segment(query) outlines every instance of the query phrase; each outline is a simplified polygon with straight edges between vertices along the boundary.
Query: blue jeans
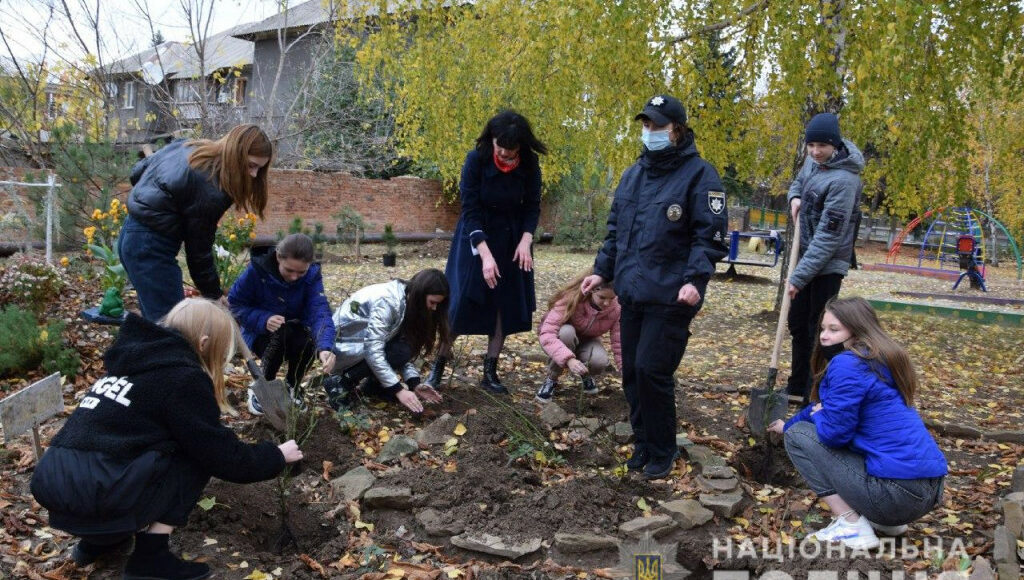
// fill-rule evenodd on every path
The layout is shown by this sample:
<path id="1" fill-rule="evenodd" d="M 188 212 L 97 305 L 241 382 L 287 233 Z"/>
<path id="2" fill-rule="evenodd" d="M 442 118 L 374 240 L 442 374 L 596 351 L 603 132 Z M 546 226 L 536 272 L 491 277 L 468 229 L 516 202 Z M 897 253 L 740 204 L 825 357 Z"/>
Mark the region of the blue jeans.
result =
<path id="1" fill-rule="evenodd" d="M 889 526 L 903 525 L 914 521 L 930 511 L 941 502 L 944 478 L 897 479 L 876 477 L 867 473 L 864 456 L 850 449 L 829 447 L 820 442 L 814 423 L 800 420 L 785 431 L 784 439 L 786 451 L 794 465 L 807 482 L 809 487 L 820 497 L 838 494 L 849 506 L 872 522 Z"/>
<path id="2" fill-rule="evenodd" d="M 183 299 L 183 275 L 176 259 L 181 243 L 158 233 L 128 216 L 125 221 L 118 239 L 118 247 L 119 257 L 129 279 L 136 290 L 143 317 L 154 322 L 162 318 L 179 302 Z"/>

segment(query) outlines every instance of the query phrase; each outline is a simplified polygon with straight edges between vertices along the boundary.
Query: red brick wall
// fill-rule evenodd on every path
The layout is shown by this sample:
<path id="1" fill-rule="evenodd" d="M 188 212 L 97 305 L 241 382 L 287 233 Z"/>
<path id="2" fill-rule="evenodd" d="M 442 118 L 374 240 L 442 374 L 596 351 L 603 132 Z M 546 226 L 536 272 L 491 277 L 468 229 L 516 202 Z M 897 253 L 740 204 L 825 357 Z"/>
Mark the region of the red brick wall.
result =
<path id="1" fill-rule="evenodd" d="M 335 234 L 337 220 L 331 217 L 347 206 L 362 215 L 369 233 L 381 232 L 385 223 L 391 223 L 396 232 L 433 232 L 437 229 L 452 231 L 458 218 L 459 207 L 457 203 L 450 204 L 443 201 L 440 182 L 412 177 L 400 177 L 387 180 L 363 179 L 344 173 L 325 173 L 297 170 L 278 169 L 270 171 L 269 196 L 264 222 L 257 227 L 257 235 L 273 235 L 280 231 L 287 232 L 293 219 L 300 216 L 308 227 L 317 221 L 323 222 L 327 235 Z"/>
<path id="2" fill-rule="evenodd" d="M 279 231 L 287 232 L 294 217 L 301 217 L 308 228 L 317 221 L 323 222 L 325 234 L 334 235 L 338 221 L 331 216 L 348 206 L 360 214 L 367 225 L 367 233 L 381 233 L 385 224 L 392 223 L 395 233 L 430 233 L 439 229 L 449 233 L 453 231 L 461 209 L 458 201 L 450 203 L 443 200 L 440 182 L 414 177 L 401 177 L 385 180 L 356 178 L 346 173 L 326 173 L 298 170 L 272 169 L 270 173 L 270 192 L 264 222 L 257 227 L 257 236 L 273 236 Z M 552 232 L 555 221 L 552 207 L 546 201 L 542 206 L 541 224 L 546 232 Z"/>
<path id="3" fill-rule="evenodd" d="M 257 236 L 274 236 L 278 231 L 287 232 L 295 216 L 302 218 L 305 226 L 310 228 L 318 221 L 324 224 L 324 234 L 335 235 L 337 222 L 332 216 L 347 206 L 359 213 L 367 224 L 367 233 L 380 233 L 386 223 L 392 223 L 395 233 L 431 233 L 438 229 L 448 232 L 452 232 L 458 218 L 460 207 L 458 202 L 444 202 L 439 181 L 400 176 L 389 180 L 363 179 L 344 173 L 327 173 L 299 170 L 271 169 L 269 198 L 264 221 L 257 226 Z M 541 225 L 545 231 L 552 232 L 555 221 L 551 205 L 545 202 L 542 206 Z M 0 179 L 21 179 L 26 170 L 18 168 L 0 168 Z M 122 189 L 121 199 L 126 198 L 129 187 L 126 183 Z"/>

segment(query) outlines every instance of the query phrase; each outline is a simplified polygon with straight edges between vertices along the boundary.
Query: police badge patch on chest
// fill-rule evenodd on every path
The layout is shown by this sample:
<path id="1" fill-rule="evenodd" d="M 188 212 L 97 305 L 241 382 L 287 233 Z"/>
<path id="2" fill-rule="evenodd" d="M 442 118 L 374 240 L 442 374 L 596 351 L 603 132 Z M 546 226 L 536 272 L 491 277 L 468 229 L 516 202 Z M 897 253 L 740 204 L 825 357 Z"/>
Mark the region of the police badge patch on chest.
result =
<path id="1" fill-rule="evenodd" d="M 682 216 L 682 207 L 678 204 L 673 204 L 668 207 L 666 212 L 666 216 L 670 221 L 675 222 L 679 220 Z"/>
<path id="2" fill-rule="evenodd" d="M 712 213 L 718 215 L 722 213 L 726 207 L 725 192 L 713 191 L 708 191 L 708 201 L 709 207 Z"/>

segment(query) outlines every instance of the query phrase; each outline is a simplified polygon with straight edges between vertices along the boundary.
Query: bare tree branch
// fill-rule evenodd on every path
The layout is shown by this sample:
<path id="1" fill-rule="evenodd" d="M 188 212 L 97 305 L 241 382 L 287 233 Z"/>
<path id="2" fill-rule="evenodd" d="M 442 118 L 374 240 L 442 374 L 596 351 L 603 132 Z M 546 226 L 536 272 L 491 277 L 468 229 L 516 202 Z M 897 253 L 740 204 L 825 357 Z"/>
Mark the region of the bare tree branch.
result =
<path id="1" fill-rule="evenodd" d="M 724 19 L 712 24 L 707 25 L 698 29 L 685 32 L 682 34 L 673 38 L 666 39 L 665 42 L 669 44 L 673 44 L 687 40 L 695 36 L 711 32 L 719 31 L 733 25 L 738 21 L 758 11 L 767 7 L 769 0 L 757 0 L 757 1 L 743 9 L 733 17 Z"/>

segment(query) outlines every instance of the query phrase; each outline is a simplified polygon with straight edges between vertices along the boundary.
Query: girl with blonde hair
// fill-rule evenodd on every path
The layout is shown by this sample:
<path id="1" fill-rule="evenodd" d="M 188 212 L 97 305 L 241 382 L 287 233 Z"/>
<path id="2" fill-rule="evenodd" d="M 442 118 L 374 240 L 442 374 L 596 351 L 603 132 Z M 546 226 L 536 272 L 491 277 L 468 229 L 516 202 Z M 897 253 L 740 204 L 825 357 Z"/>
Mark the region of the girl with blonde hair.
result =
<path id="1" fill-rule="evenodd" d="M 224 393 L 223 367 L 233 354 L 238 331 L 230 314 L 218 304 L 202 298 L 189 298 L 178 303 L 158 325 L 130 313 L 114 343 L 103 357 L 107 373 L 88 390 L 76 409 L 52 441 L 33 474 L 31 489 L 37 501 L 49 510 L 49 525 L 81 537 L 71 554 L 76 564 L 85 567 L 134 536 L 135 547 L 124 569 L 124 579 L 200 580 L 213 573 L 206 564 L 182 561 L 169 551 L 169 536 L 175 527 L 185 524 L 210 477 L 242 484 L 275 478 L 288 464 L 303 459 L 294 439 L 279 445 L 268 441 L 246 444 L 220 422 L 221 411 L 228 408 Z"/>
<path id="2" fill-rule="evenodd" d="M 273 155 L 273 145 L 265 133 L 256 125 L 238 125 L 218 140 L 174 141 L 135 165 L 130 178 L 133 187 L 127 202 L 128 214 L 118 239 L 118 252 L 127 274 L 136 290 L 143 316 L 152 321 L 160 320 L 182 297 L 183 275 L 175 257 L 184 244 L 187 265 L 193 282 L 203 296 L 215 300 L 225 300 L 213 256 L 213 246 L 218 222 L 229 207 L 252 213 L 262 219 L 267 200 L 267 174 Z"/>

